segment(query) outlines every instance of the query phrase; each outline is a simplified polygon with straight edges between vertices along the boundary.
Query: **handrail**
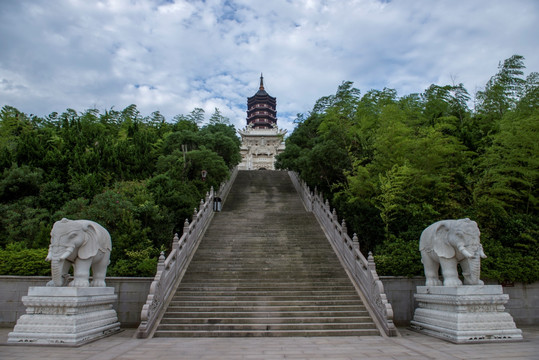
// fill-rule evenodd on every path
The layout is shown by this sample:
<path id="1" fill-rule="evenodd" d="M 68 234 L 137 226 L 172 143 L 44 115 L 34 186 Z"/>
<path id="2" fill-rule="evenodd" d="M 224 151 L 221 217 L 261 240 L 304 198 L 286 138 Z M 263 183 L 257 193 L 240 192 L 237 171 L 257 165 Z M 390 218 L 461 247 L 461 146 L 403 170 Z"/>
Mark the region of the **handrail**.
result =
<path id="1" fill-rule="evenodd" d="M 214 214 L 213 207 L 214 198 L 220 197 L 223 204 L 238 173 L 238 169 L 236 166 L 233 170 L 228 181 L 222 183 L 217 193 L 215 193 L 213 187 L 200 204 L 199 211 L 195 207 L 191 223 L 186 219 L 184 225 L 183 234 L 180 238 L 176 233 L 173 239 L 171 252 L 166 259 L 162 251 L 158 261 L 156 274 L 150 288 L 146 303 L 143 306 L 141 313 L 141 322 L 135 335 L 138 338 L 146 338 L 151 336 L 159 322 L 161 316 L 166 307 L 179 284 Z"/>
<path id="2" fill-rule="evenodd" d="M 388 336 L 397 336 L 397 331 L 393 321 L 393 312 L 391 304 L 388 301 L 382 283 L 377 274 L 374 259 L 370 251 L 367 259 L 364 257 L 359 248 L 359 241 L 355 233 L 352 240 L 347 233 L 346 224 L 344 220 L 339 224 L 337 215 L 335 209 L 331 212 L 329 203 L 327 199 L 324 201 L 322 194 L 317 194 L 316 188 L 313 194 L 304 181 L 300 180 L 296 172 L 289 171 L 290 177 L 298 193 L 303 201 L 306 210 L 313 213 L 325 232 L 327 237 L 343 265 L 348 271 L 353 281 L 363 294 L 376 318 L 377 322 Z"/>

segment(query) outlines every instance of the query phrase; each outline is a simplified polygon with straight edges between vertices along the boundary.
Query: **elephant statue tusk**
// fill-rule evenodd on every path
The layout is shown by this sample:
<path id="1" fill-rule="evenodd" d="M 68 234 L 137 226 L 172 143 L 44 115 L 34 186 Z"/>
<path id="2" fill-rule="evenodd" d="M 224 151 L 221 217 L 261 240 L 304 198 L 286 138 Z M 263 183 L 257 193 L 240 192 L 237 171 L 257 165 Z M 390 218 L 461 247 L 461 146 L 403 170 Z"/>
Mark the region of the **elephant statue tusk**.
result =
<path id="1" fill-rule="evenodd" d="M 66 260 L 72 253 L 74 249 L 70 249 L 72 248 L 68 249 L 58 258 L 61 260 Z"/>
<path id="2" fill-rule="evenodd" d="M 459 251 L 466 257 L 468 258 L 472 258 L 475 256 L 472 254 L 467 250 L 466 251 L 465 247 L 462 245 L 458 247 Z"/>
<path id="3" fill-rule="evenodd" d="M 487 257 L 482 248 L 481 246 L 479 249 L 479 256 L 482 258 L 487 258 Z"/>

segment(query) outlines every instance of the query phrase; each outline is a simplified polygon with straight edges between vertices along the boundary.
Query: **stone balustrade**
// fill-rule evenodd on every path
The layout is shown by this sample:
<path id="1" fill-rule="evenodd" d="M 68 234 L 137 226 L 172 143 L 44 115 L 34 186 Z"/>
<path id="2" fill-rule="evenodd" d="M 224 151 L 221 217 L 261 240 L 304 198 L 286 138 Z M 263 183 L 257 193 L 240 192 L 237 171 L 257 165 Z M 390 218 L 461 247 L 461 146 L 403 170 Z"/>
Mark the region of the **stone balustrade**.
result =
<path id="1" fill-rule="evenodd" d="M 393 312 L 391 304 L 387 300 L 382 281 L 379 278 L 376 271 L 374 259 L 371 252 L 366 259 L 359 249 L 359 243 L 356 233 L 351 239 L 347 233 L 346 225 L 344 220 L 339 224 L 337 215 L 335 210 L 331 211 L 327 198 L 324 202 L 323 195 L 316 192 L 311 192 L 308 186 L 300 179 L 296 173 L 290 171 L 289 174 L 298 193 L 302 199 L 307 211 L 312 212 L 318 220 L 333 248 L 337 254 L 341 262 L 351 277 L 356 286 L 360 289 L 368 304 L 376 320 L 388 336 L 397 336 L 397 331 L 393 321 Z"/>
<path id="2" fill-rule="evenodd" d="M 162 252 L 158 262 L 156 274 L 150 288 L 146 303 L 143 306 L 141 313 L 141 322 L 136 333 L 136 338 L 145 338 L 150 336 L 157 325 L 162 312 L 166 309 L 166 306 L 182 278 L 214 214 L 213 207 L 214 198 L 218 196 L 224 202 L 236 177 L 238 171 L 236 167 L 232 172 L 229 180 L 221 185 L 219 190 L 216 194 L 213 188 L 200 203 L 199 210 L 195 208 L 191 222 L 186 219 L 184 225 L 183 233 L 181 237 L 176 234 L 173 239 L 172 250 L 166 258 Z"/>

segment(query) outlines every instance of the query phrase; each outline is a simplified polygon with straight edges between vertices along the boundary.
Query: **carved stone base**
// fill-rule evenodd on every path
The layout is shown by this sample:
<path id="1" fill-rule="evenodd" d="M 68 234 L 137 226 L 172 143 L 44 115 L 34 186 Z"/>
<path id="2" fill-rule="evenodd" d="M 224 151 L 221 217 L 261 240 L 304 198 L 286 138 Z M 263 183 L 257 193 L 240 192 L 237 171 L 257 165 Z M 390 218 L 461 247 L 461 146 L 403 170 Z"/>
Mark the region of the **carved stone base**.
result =
<path id="1" fill-rule="evenodd" d="M 412 329 L 425 334 L 456 343 L 500 342 L 519 341 L 523 340 L 521 330 L 517 329 L 512 317 L 509 313 L 505 312 L 504 304 L 509 300 L 509 296 L 504 294 L 501 285 L 490 285 L 486 286 L 461 286 L 457 287 L 439 286 L 418 286 L 415 296 L 418 305 L 411 323 Z"/>
<path id="2" fill-rule="evenodd" d="M 8 334 L 8 344 L 23 344 L 77 346 L 112 334 L 120 330 L 120 325 L 116 312 L 112 307 L 113 303 L 116 299 L 113 287 L 90 287 L 86 288 L 66 287 L 30 287 L 27 296 L 22 297 L 23 304 L 27 307 L 26 313 L 18 319 L 13 331 Z"/>

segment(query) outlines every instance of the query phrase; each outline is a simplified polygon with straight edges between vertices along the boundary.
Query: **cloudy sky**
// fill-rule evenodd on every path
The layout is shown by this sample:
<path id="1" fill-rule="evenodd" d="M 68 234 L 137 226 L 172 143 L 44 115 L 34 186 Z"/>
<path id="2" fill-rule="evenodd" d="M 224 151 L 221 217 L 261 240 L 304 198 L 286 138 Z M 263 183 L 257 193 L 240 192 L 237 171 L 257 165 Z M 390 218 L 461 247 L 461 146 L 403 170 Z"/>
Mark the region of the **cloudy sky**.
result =
<path id="1" fill-rule="evenodd" d="M 425 90 L 430 84 L 442 85 L 462 82 L 471 94 L 482 88 L 491 76 L 497 72 L 498 63 L 514 54 L 524 55 L 527 72 L 539 70 L 539 1 L 531 0 L 197 0 L 0 0 L 0 106 L 11 105 L 26 113 L 42 116 L 72 108 L 80 112 L 90 108 L 120 110 L 134 103 L 145 117 L 158 110 L 170 121 L 174 115 L 188 113 L 196 107 L 205 108 L 208 118 L 216 106 L 238 129 L 245 126 L 246 99 L 258 90 L 259 76 L 263 71 L 266 90 L 277 99 L 279 126 L 291 131 L 296 114 L 309 112 L 318 98 L 335 93 L 341 81 L 351 81 L 364 93 L 370 89 L 394 88 L 400 96 Z"/>

